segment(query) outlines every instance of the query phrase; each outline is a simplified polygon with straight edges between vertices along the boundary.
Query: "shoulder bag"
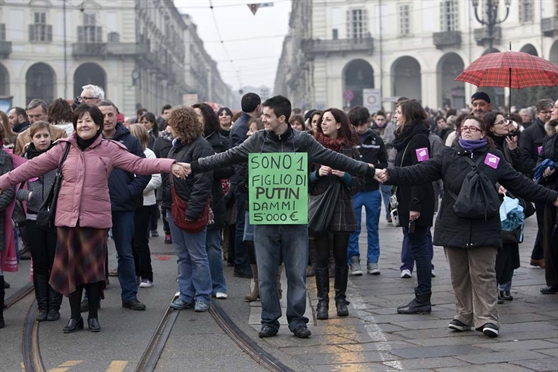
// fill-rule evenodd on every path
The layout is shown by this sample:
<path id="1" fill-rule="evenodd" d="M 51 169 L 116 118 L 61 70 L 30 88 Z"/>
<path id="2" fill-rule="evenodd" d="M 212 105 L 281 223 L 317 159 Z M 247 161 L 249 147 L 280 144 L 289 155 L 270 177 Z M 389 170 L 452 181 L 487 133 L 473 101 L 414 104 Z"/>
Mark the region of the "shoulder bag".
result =
<path id="1" fill-rule="evenodd" d="M 315 235 L 327 231 L 334 212 L 335 206 L 341 190 L 340 180 L 334 179 L 329 185 L 326 191 L 318 195 L 308 195 L 308 228 L 311 235 Z"/>
<path id="2" fill-rule="evenodd" d="M 71 145 L 68 141 L 62 158 L 59 164 L 58 168 L 53 185 L 50 190 L 47 196 L 40 207 L 37 216 L 36 223 L 38 226 L 46 228 L 54 226 L 55 217 L 56 211 L 57 201 L 60 189 L 63 179 L 62 171 L 62 167 L 66 159 L 70 149 Z"/>
<path id="3" fill-rule="evenodd" d="M 205 229 L 209 222 L 209 218 L 210 202 L 208 198 L 201 216 L 198 220 L 190 221 L 186 219 L 185 215 L 188 203 L 177 195 L 173 180 L 173 175 L 169 174 L 171 188 L 172 206 L 172 213 L 173 223 L 182 230 L 189 233 L 199 233 Z"/>

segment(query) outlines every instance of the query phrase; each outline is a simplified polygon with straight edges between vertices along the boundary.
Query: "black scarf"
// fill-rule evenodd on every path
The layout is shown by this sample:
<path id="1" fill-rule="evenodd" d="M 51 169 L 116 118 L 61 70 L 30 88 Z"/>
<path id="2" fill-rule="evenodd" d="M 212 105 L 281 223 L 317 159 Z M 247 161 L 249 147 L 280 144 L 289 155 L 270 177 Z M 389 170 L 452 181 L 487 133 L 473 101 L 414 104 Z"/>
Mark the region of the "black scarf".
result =
<path id="1" fill-rule="evenodd" d="M 397 134 L 395 138 L 392 143 L 393 147 L 397 150 L 400 151 L 405 148 L 412 138 L 416 135 L 421 134 L 425 134 L 428 138 L 429 131 L 423 124 L 423 123 L 419 121 L 415 121 L 410 125 L 404 127 L 401 133 Z"/>
<path id="2" fill-rule="evenodd" d="M 79 148 L 83 151 L 84 151 L 101 135 L 102 131 L 100 128 L 99 130 L 92 138 L 85 140 L 78 136 L 77 137 L 77 143 Z"/>
<path id="3" fill-rule="evenodd" d="M 492 139 L 495 143 L 499 150 L 504 151 L 506 136 L 501 136 L 494 134 L 491 137 Z"/>
<path id="4" fill-rule="evenodd" d="M 37 150 L 33 142 L 30 143 L 26 151 L 26 158 L 28 159 L 32 159 L 44 153 L 52 148 L 53 144 L 52 140 L 48 148 L 44 150 Z"/>

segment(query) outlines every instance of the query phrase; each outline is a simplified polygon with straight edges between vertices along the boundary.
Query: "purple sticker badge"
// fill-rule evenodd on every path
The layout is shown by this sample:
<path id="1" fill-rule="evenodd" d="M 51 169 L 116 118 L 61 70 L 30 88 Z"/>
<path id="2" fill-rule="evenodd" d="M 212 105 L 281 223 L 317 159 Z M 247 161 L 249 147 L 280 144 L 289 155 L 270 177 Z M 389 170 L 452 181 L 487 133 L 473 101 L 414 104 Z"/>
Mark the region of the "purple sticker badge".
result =
<path id="1" fill-rule="evenodd" d="M 428 148 L 418 148 L 420 149 L 416 149 L 416 154 L 418 162 L 421 162 L 429 160 L 429 153 Z"/>
<path id="2" fill-rule="evenodd" d="M 494 169 L 497 169 L 500 159 L 500 158 L 490 153 L 486 155 L 484 162 L 484 163 Z"/>
<path id="3" fill-rule="evenodd" d="M 537 146 L 538 155 L 540 155 L 542 151 L 542 148 L 544 147 L 540 146 L 538 148 Z"/>

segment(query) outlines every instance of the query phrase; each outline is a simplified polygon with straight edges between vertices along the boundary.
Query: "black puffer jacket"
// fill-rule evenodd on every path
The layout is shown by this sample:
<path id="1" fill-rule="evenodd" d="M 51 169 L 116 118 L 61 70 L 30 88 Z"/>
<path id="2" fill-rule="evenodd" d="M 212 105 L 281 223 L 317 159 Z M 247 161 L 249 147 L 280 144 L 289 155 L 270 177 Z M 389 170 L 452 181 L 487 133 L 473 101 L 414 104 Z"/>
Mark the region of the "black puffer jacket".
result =
<path id="1" fill-rule="evenodd" d="M 378 169 L 383 169 L 387 167 L 387 152 L 383 140 L 376 132 L 369 128 L 363 135 L 358 134 L 359 142 L 357 148 L 360 154 L 360 160 L 374 165 Z M 367 178 L 362 186 L 357 191 L 362 191 L 379 190 L 379 183 L 373 178 Z"/>
<path id="2" fill-rule="evenodd" d="M 192 172 L 186 179 L 182 180 L 172 176 L 175 189 L 179 197 L 188 203 L 186 211 L 186 218 L 193 221 L 198 220 L 201 216 L 208 198 L 211 194 L 213 179 L 213 172 L 202 173 L 198 172 Z M 198 136 L 191 144 L 186 145 L 182 144 L 177 140 L 176 144 L 171 148 L 168 154 L 168 158 L 174 159 L 178 162 L 183 162 L 190 163 L 194 160 L 214 154 L 212 147 L 202 136 Z M 162 173 L 164 193 L 163 205 L 168 208 L 172 208 L 172 200 L 170 184 L 170 174 Z"/>
<path id="3" fill-rule="evenodd" d="M 557 199 L 558 193 L 537 185 L 512 168 L 505 160 L 502 153 L 496 149 L 490 149 L 487 145 L 471 153 L 457 145 L 453 147 L 446 147 L 431 160 L 413 166 L 388 170 L 390 177 L 389 183 L 401 185 L 414 185 L 430 183 L 435 180 L 442 179 L 445 188 L 458 195 L 466 175 L 472 168 L 463 156 L 471 156 L 474 162 L 479 157 L 486 157 L 487 152 L 501 158 L 495 170 L 481 161 L 478 169 L 488 176 L 494 185 L 498 182 L 516 196 L 521 197 L 529 201 L 537 201 L 543 203 L 552 203 Z M 453 211 L 454 199 L 445 191 L 436 222 L 434 236 L 434 245 L 456 248 L 501 247 L 501 228 L 499 214 L 487 220 L 481 219 L 470 219 L 458 217 Z"/>
<path id="4" fill-rule="evenodd" d="M 519 146 L 521 150 L 523 159 L 523 163 L 526 171 L 526 175 L 531 176 L 535 173 L 533 170 L 536 166 L 539 155 L 539 150 L 542 146 L 545 135 L 545 131 L 544 124 L 541 120 L 537 118 L 532 125 L 525 129 L 521 134 L 519 141 Z"/>
<path id="5" fill-rule="evenodd" d="M 308 169 L 311 169 L 310 164 L 313 163 L 328 165 L 335 169 L 346 171 L 364 176 L 374 177 L 374 169 L 369 167 L 367 163 L 356 161 L 348 157 L 330 150 L 326 149 L 311 136 L 305 132 L 294 131 L 289 127 L 288 131 L 280 136 L 272 132 L 263 130 L 256 132 L 243 143 L 224 152 L 210 157 L 197 160 L 191 163 L 192 171 L 195 172 L 211 170 L 235 164 L 239 164 L 248 160 L 248 153 L 293 152 L 304 152 L 308 153 Z"/>
<path id="6" fill-rule="evenodd" d="M 233 175 L 235 170 L 233 166 L 229 166 L 214 170 L 213 175 L 211 205 L 212 210 L 214 214 L 214 223 L 208 226 L 208 230 L 218 230 L 224 228 L 226 221 L 226 212 L 225 197 L 223 191 L 221 180 L 223 179 L 227 179 Z M 208 135 L 205 138 L 212 147 L 215 153 L 220 153 L 225 151 L 229 148 L 228 139 L 216 132 L 213 132 Z"/>

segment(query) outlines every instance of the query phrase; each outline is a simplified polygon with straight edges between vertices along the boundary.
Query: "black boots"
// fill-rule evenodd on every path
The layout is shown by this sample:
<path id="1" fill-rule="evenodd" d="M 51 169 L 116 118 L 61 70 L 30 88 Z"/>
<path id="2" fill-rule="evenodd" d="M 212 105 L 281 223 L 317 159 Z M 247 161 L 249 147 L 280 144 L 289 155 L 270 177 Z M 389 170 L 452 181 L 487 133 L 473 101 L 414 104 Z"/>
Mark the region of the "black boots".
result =
<path id="1" fill-rule="evenodd" d="M 398 314 L 429 314 L 431 311 L 431 304 L 430 300 L 431 296 L 431 291 L 423 293 L 418 293 L 415 288 L 415 297 L 410 303 L 405 306 L 399 307 L 397 309 Z"/>
<path id="2" fill-rule="evenodd" d="M 33 274 L 33 279 L 35 294 L 38 306 L 39 312 L 36 318 L 38 322 L 46 321 L 48 314 L 49 289 L 48 280 L 48 276 L 39 273 L 35 271 Z"/>
<path id="3" fill-rule="evenodd" d="M 61 318 L 59 312 L 61 305 L 63 297 L 60 293 L 55 290 L 49 285 L 49 291 L 48 298 L 49 300 L 48 304 L 48 308 L 47 321 L 55 321 Z"/>
<path id="4" fill-rule="evenodd" d="M 346 263 L 343 267 L 335 266 L 335 278 L 334 282 L 336 307 L 337 311 L 337 315 L 341 317 L 349 315 L 348 307 L 346 306 L 350 303 L 346 299 L 346 292 L 348 280 L 348 272 L 349 268 Z"/>
<path id="5" fill-rule="evenodd" d="M 328 292 L 329 294 L 329 275 L 328 268 L 315 267 L 315 274 L 318 300 L 318 304 L 316 310 L 316 319 L 328 319 L 329 301 Z"/>
<path id="6" fill-rule="evenodd" d="M 0 328 L 4 328 L 5 324 L 3 316 L 5 297 L 4 277 L 2 274 L 0 277 Z"/>

